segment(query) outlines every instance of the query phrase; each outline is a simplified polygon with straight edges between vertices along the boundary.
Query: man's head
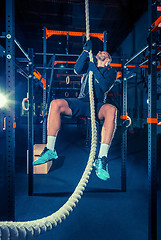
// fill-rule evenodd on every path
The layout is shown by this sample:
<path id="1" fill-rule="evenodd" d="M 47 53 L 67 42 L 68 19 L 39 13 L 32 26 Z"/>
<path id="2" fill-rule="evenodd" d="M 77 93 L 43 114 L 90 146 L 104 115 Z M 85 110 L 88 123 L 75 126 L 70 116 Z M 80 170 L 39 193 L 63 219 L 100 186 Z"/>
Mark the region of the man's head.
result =
<path id="1" fill-rule="evenodd" d="M 96 54 L 97 64 L 99 66 L 108 66 L 112 61 L 112 59 L 109 53 L 105 51 L 99 51 L 97 55 Z"/>

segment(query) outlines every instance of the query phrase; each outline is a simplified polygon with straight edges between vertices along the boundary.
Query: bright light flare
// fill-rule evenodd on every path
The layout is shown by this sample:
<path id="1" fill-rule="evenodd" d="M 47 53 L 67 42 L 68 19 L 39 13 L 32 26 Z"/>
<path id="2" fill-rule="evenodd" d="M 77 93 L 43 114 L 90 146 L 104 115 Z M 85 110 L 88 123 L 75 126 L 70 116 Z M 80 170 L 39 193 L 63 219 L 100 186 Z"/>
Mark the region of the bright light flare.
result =
<path id="1" fill-rule="evenodd" d="M 5 97 L 4 95 L 0 93 L 0 108 L 4 107 L 6 105 L 7 101 L 6 95 Z"/>

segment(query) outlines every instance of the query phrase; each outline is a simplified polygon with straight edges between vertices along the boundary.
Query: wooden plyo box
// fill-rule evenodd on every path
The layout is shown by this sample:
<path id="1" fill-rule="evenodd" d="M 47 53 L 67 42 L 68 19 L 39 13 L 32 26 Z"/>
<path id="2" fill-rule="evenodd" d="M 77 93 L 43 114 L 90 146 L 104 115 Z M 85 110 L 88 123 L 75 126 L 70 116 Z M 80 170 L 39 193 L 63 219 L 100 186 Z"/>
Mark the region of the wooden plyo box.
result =
<path id="1" fill-rule="evenodd" d="M 33 174 L 47 174 L 49 171 L 52 165 L 52 161 L 49 161 L 49 162 L 42 164 L 38 165 L 34 165 L 33 168 Z M 33 161 L 35 161 L 39 156 L 43 150 L 46 145 L 47 144 L 35 144 L 33 147 Z M 27 153 L 27 175 L 29 171 L 28 170 L 28 150 Z"/>

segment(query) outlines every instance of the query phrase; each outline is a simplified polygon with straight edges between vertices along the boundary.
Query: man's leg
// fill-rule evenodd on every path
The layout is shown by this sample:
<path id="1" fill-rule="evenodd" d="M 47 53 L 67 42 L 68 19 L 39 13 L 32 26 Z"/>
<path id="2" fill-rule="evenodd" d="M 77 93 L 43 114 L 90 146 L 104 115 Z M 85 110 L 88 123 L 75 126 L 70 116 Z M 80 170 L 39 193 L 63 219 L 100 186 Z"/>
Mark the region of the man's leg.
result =
<path id="1" fill-rule="evenodd" d="M 72 116 L 72 111 L 69 107 L 67 101 L 63 99 L 55 99 L 57 100 L 53 100 L 50 105 L 48 120 L 48 136 L 54 136 L 56 137 L 60 128 L 61 124 L 61 114 L 66 114 L 64 115 Z"/>
<path id="2" fill-rule="evenodd" d="M 61 114 L 66 114 L 64 115 L 72 116 L 72 111 L 69 107 L 67 101 L 63 99 L 56 99 L 51 102 L 49 111 L 48 122 L 48 129 L 47 144 L 39 158 L 33 162 L 34 165 L 41 164 L 51 160 L 59 158 L 58 157 L 56 151 L 54 150 L 55 146 L 56 138 L 61 125 Z"/>
<path id="3" fill-rule="evenodd" d="M 111 143 L 115 132 L 116 126 L 117 111 L 115 107 L 112 105 L 108 104 L 104 104 L 101 108 L 99 112 L 98 117 L 100 120 L 104 120 L 104 123 L 102 128 L 101 137 L 101 142 L 100 149 L 98 157 L 98 159 L 96 159 L 94 165 L 96 168 L 96 172 L 97 176 L 103 180 L 107 180 L 110 177 L 108 172 L 108 168 L 107 157 L 110 146 Z"/>
<path id="4" fill-rule="evenodd" d="M 109 147 L 111 143 L 114 136 L 115 131 L 116 127 L 117 111 L 116 107 L 115 107 L 112 105 L 108 104 L 104 104 L 101 108 L 99 112 L 98 117 L 100 120 L 104 120 L 104 122 L 101 133 L 101 144 L 107 144 Z"/>

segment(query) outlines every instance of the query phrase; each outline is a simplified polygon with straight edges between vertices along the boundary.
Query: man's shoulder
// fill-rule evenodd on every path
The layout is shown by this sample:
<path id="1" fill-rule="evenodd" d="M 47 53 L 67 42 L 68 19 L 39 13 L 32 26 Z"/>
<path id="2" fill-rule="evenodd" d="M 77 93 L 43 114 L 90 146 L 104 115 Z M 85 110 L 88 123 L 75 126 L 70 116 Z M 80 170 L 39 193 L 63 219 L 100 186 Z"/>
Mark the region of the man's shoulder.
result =
<path id="1" fill-rule="evenodd" d="M 110 71 L 114 71 L 114 68 L 109 65 L 106 67 L 106 70 Z"/>
<path id="2" fill-rule="evenodd" d="M 106 74 L 110 74 L 111 76 L 111 74 L 115 75 L 116 74 L 116 70 L 110 66 L 107 66 L 106 68 L 106 72 L 105 70 Z"/>

